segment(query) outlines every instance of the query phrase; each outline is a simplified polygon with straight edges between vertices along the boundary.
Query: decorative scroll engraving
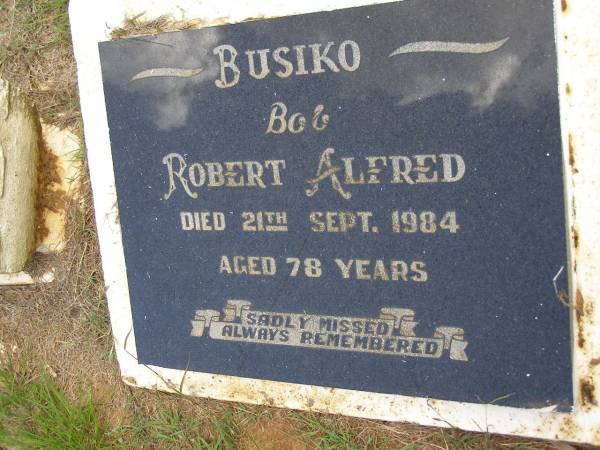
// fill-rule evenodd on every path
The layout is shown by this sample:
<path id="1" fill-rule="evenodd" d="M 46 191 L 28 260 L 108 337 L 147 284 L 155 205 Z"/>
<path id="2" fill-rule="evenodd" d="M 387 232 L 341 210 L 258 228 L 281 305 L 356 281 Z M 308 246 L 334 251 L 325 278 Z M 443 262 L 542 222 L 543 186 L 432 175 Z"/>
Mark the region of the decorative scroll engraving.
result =
<path id="1" fill-rule="evenodd" d="M 480 54 L 492 52 L 502 47 L 509 39 L 508 37 L 498 41 L 483 43 L 466 43 L 456 42 L 434 41 L 423 41 L 413 42 L 400 47 L 394 51 L 389 55 L 390 57 L 402 54 L 413 53 L 433 52 L 454 53 Z"/>
<path id="2" fill-rule="evenodd" d="M 474 43 L 439 41 L 420 41 L 409 43 L 398 48 L 389 55 L 391 57 L 402 54 L 432 52 L 478 54 L 490 53 L 501 48 L 510 38 L 507 37 L 498 41 L 479 43 Z M 221 79 L 216 81 L 217 87 L 224 88 L 233 86 L 239 81 L 240 71 L 235 62 L 236 49 L 228 44 L 214 48 L 213 53 L 220 55 L 221 77 L 224 77 L 225 69 L 229 68 L 234 74 L 233 80 L 227 80 Z M 175 77 L 190 78 L 198 75 L 204 69 L 200 68 L 187 69 L 183 68 L 159 67 L 144 70 L 134 75 L 130 81 L 134 81 L 147 78 L 162 77 Z M 349 44 L 355 53 L 352 66 L 346 61 L 344 52 L 338 52 L 339 62 L 342 69 L 350 71 L 358 70 L 360 63 L 360 49 L 357 43 L 353 41 L 345 41 L 340 46 L 340 50 Z M 257 79 L 263 79 L 269 72 L 269 67 L 265 68 L 266 60 L 261 62 L 262 71 L 260 76 L 255 73 L 253 56 L 255 51 L 247 51 L 249 58 L 248 63 L 251 68 L 250 74 Z M 311 44 L 313 51 L 313 60 L 319 62 L 319 66 L 308 73 L 321 73 L 320 57 Z M 225 48 L 233 57 L 229 60 L 224 60 Z M 327 58 L 334 70 L 339 71 L 331 59 Z M 327 49 L 331 46 L 329 42 Z M 274 50 L 275 54 L 279 49 Z M 270 50 L 260 50 L 268 52 Z"/>
<path id="3" fill-rule="evenodd" d="M 142 71 L 138 73 L 131 78 L 131 81 L 140 80 L 140 79 L 156 77 L 179 77 L 186 78 L 193 77 L 197 75 L 202 72 L 202 68 L 189 69 L 175 68 L 154 68 Z"/>
<path id="4" fill-rule="evenodd" d="M 378 318 L 364 318 L 276 312 L 252 310 L 250 301 L 233 299 L 227 301 L 222 313 L 216 310 L 197 310 L 192 325 L 191 336 L 198 337 L 207 336 L 219 340 L 302 347 L 311 348 L 427 358 L 441 358 L 446 351 L 450 359 L 460 361 L 469 361 L 465 351 L 468 344 L 464 339 L 464 329 L 446 326 L 437 327 L 432 337 L 418 337 L 415 332 L 418 322 L 414 321 L 415 314 L 413 310 L 400 308 L 382 308 Z"/>

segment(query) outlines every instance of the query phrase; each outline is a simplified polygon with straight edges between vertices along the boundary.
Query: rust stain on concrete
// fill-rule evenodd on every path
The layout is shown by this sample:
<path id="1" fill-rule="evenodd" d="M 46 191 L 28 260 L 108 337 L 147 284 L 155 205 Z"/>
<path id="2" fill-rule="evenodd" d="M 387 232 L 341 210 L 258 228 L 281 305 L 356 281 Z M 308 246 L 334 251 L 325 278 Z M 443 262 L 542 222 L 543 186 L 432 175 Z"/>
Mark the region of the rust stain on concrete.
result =
<path id="1" fill-rule="evenodd" d="M 578 249 L 579 245 L 579 234 L 577 228 L 574 226 L 573 225 L 571 229 L 573 242 L 574 249 Z"/>
<path id="2" fill-rule="evenodd" d="M 568 140 L 569 163 L 569 165 L 571 168 L 573 174 L 575 174 L 579 172 L 576 166 L 576 154 L 574 138 L 573 134 L 569 133 Z"/>
<path id="3" fill-rule="evenodd" d="M 575 309 L 577 325 L 577 344 L 579 348 L 584 348 L 586 343 L 584 328 L 584 299 L 581 291 L 577 288 L 576 295 L 576 302 Z"/>
<path id="4" fill-rule="evenodd" d="M 598 406 L 595 389 L 595 385 L 593 380 L 591 377 L 587 377 L 587 378 L 580 380 L 580 395 L 582 406 L 588 408 L 594 406 Z"/>
<path id="5" fill-rule="evenodd" d="M 581 433 L 581 429 L 579 425 L 575 421 L 573 417 L 570 415 L 566 416 L 560 425 L 559 434 L 555 438 L 561 440 L 567 439 L 571 437 L 579 435 Z"/>
<path id="6" fill-rule="evenodd" d="M 36 245 L 40 245 L 50 234 L 50 230 L 46 218 L 48 211 L 57 212 L 65 208 L 65 192 L 56 186 L 60 186 L 62 178 L 58 157 L 52 152 L 42 135 L 40 126 L 38 185 L 38 195 L 36 209 Z"/>
<path id="7" fill-rule="evenodd" d="M 79 178 L 81 166 L 77 153 L 81 146 L 78 137 L 69 130 L 42 123 L 39 147 L 38 194 L 36 214 L 36 236 L 38 249 L 46 249 L 42 251 L 59 252 L 63 250 L 66 242 L 67 212 L 72 200 L 76 200 L 79 190 Z"/>

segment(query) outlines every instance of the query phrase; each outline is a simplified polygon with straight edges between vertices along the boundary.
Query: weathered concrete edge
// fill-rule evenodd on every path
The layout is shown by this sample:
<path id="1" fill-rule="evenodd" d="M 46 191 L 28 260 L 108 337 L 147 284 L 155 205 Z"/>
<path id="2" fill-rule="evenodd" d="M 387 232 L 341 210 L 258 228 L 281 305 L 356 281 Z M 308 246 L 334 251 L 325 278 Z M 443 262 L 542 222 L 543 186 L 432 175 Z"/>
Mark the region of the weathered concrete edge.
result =
<path id="1" fill-rule="evenodd" d="M 144 366 L 137 363 L 136 352 L 118 213 L 97 43 L 110 39 L 110 30 L 123 26 L 125 18 L 144 14 L 145 20 L 168 14 L 177 20 L 205 19 L 207 24 L 234 23 L 249 18 L 277 16 L 385 2 L 376 0 L 325 0 L 319 5 L 279 0 L 270 0 L 255 4 L 213 0 L 198 2 L 194 0 L 113 0 L 91 3 L 86 0 L 72 0 L 70 7 L 71 23 L 78 69 L 80 92 L 105 280 L 117 355 L 124 381 L 131 385 L 211 398 L 341 414 L 392 421 L 412 422 L 427 425 L 541 438 L 600 444 L 600 409 L 598 405 L 596 385 L 600 369 L 600 274 L 600 253 L 593 250 L 600 247 L 600 239 L 595 232 L 600 224 L 600 210 L 597 199 L 600 162 L 600 152 L 595 151 L 600 139 L 600 121 L 596 110 L 600 104 L 600 91 L 597 80 L 600 64 L 600 30 L 596 26 L 600 17 L 600 3 L 555 0 L 558 39 L 565 173 L 570 243 L 570 278 L 572 283 L 574 384 L 576 407 L 573 414 L 556 413 L 546 410 L 527 410 L 489 405 L 469 404 L 248 379 Z"/>
<path id="2" fill-rule="evenodd" d="M 0 286 L 16 286 L 31 285 L 39 283 L 50 283 L 54 281 L 55 277 L 54 270 L 50 270 L 39 277 L 34 277 L 30 274 L 26 272 L 21 272 L 9 274 L 4 273 L 0 273 Z"/>
<path id="3" fill-rule="evenodd" d="M 39 192 L 38 179 L 41 131 L 40 120 L 37 110 L 27 95 L 11 82 L 0 78 L 0 161 L 0 192 L 0 273 L 18 273 L 24 269 L 35 253 L 36 235 L 36 217 L 37 199 Z"/>
<path id="4" fill-rule="evenodd" d="M 574 397 L 578 420 L 576 424 L 589 434 L 588 441 L 600 444 L 600 251 L 600 129 L 600 30 L 597 25 L 600 18 L 600 3 L 588 1 L 562 0 L 556 2 L 556 24 L 559 66 L 559 91 L 561 99 L 561 120 L 563 144 L 564 172 L 567 207 L 566 213 L 569 226 L 570 300 L 572 315 L 572 340 Z"/>

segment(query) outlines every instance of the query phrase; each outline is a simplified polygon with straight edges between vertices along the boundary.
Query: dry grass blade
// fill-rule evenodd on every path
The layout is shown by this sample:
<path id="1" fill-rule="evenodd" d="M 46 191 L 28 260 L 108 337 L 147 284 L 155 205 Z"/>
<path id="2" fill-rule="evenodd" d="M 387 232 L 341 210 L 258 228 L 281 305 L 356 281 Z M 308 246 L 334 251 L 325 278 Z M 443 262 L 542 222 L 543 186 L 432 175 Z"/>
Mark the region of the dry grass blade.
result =
<path id="1" fill-rule="evenodd" d="M 76 73 L 71 46 L 66 6 L 68 0 L 15 0 L 0 7 L 0 30 L 9 30 L 0 34 L 0 77 L 8 80 L 28 93 L 32 98 L 45 121 L 55 125 L 77 127 L 79 118 Z"/>
<path id="2" fill-rule="evenodd" d="M 166 16 L 162 16 L 152 20 L 142 20 L 140 15 L 127 19 L 123 27 L 113 30 L 112 35 L 112 39 L 119 39 L 145 36 L 168 32 L 179 31 L 187 29 L 197 28 L 207 24 L 206 22 L 199 19 L 195 20 L 177 21 L 170 17 Z"/>

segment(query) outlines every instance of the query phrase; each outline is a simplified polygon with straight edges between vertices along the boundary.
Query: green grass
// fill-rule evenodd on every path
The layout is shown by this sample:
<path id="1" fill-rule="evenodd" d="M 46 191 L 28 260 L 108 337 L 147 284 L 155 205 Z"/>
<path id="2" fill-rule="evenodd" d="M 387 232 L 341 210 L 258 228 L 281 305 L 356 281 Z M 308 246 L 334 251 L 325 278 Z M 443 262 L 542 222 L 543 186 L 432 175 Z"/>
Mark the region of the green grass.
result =
<path id="1" fill-rule="evenodd" d="M 182 408 L 180 403 L 167 402 L 161 407 L 161 401 L 174 399 L 172 395 L 156 394 L 156 407 L 151 413 L 139 404 L 139 398 L 147 396 L 147 392 L 134 389 L 130 391 L 128 408 L 134 413 L 130 423 L 111 429 L 101 420 L 101 414 L 91 395 L 83 390 L 77 401 L 69 401 L 51 377 L 44 369 L 35 369 L 10 362 L 0 367 L 0 446 L 19 449 L 61 450 L 80 449 L 155 449 L 236 450 L 244 435 L 246 425 L 256 420 L 270 419 L 270 413 L 261 415 L 261 408 L 227 407 L 212 416 L 196 407 Z M 434 441 L 440 443 L 435 448 L 488 450 L 496 448 L 497 443 L 488 435 L 464 433 L 453 430 L 435 432 L 428 439 L 402 443 L 396 442 L 393 437 L 375 428 L 365 428 L 354 422 L 342 420 L 335 416 L 290 412 L 287 416 L 298 435 L 303 436 L 311 448 L 323 450 L 412 450 L 433 448 L 430 444 Z M 532 448 L 524 444 L 520 446 L 515 444 L 514 448 Z"/>
<path id="2" fill-rule="evenodd" d="M 226 408 L 222 415 L 214 417 L 210 420 L 210 436 L 204 436 L 203 432 L 206 428 L 200 419 L 193 414 L 186 414 L 174 408 L 159 409 L 152 417 L 139 412 L 134 419 L 133 425 L 123 427 L 115 431 L 116 441 L 114 445 L 123 448 L 155 448 L 209 450 L 235 450 L 237 446 L 238 427 L 237 422 L 238 415 L 232 408 Z"/>
<path id="3" fill-rule="evenodd" d="M 0 62 L 15 54 L 19 53 L 20 55 L 42 51 L 52 46 L 64 44 L 70 42 L 70 30 L 67 10 L 68 6 L 68 0 L 16 0 L 13 11 L 12 2 L 5 2 L 0 9 L 12 9 L 9 30 L 3 30 L 10 34 L 11 39 Z M 42 41 L 33 41 L 29 38 L 33 35 L 43 34 L 47 38 Z"/>
<path id="4" fill-rule="evenodd" d="M 306 436 L 309 441 L 314 443 L 316 449 L 321 450 L 335 450 L 339 449 L 352 450 L 387 449 L 386 441 L 370 433 L 363 437 L 359 437 L 356 432 L 349 427 L 339 423 L 332 418 L 327 416 L 320 416 L 313 414 L 294 414 L 293 418 L 302 433 Z"/>
<path id="5" fill-rule="evenodd" d="M 0 77 L 6 79 L 29 94 L 36 105 L 43 119 L 49 123 L 65 126 L 76 126 L 79 117 L 76 88 L 74 76 L 74 63 L 71 51 L 71 42 L 68 12 L 68 0 L 2 0 L 0 4 Z"/>
<path id="6" fill-rule="evenodd" d="M 16 0 L 16 9 L 31 11 L 29 18 L 25 25 L 29 25 L 31 31 L 41 26 L 47 28 L 54 33 L 47 33 L 53 37 L 49 44 L 58 44 L 70 40 L 70 31 L 68 17 L 68 0 Z"/>
<path id="7" fill-rule="evenodd" d="M 206 425 L 197 414 L 183 412 L 174 407 L 158 408 L 154 414 L 149 414 L 135 405 L 135 392 L 131 394 L 133 399 L 130 407 L 134 412 L 133 424 L 112 429 L 103 424 L 97 407 L 90 393 L 82 393 L 77 401 L 69 401 L 46 371 L 42 369 L 33 370 L 17 368 L 16 364 L 10 363 L 0 367 L 0 447 L 23 449 L 57 450 L 106 449 L 139 449 L 146 448 L 224 450 L 236 450 L 239 433 L 238 419 L 241 412 L 226 407 L 220 415 L 212 417 Z"/>
<path id="8" fill-rule="evenodd" d="M 90 395 L 84 395 L 76 402 L 71 402 L 63 395 L 50 376 L 44 371 L 40 371 L 38 376 L 32 372 L 18 370 L 10 363 L 5 367 L 0 367 L 0 445 L 25 449 L 67 450 L 72 449 L 98 449 L 111 448 L 102 430 L 96 408 Z"/>
<path id="9" fill-rule="evenodd" d="M 458 450 L 469 450 L 474 449 L 493 450 L 493 447 L 490 446 L 489 437 L 484 435 L 464 434 L 451 433 L 446 431 L 440 431 L 440 435 L 450 448 Z"/>

